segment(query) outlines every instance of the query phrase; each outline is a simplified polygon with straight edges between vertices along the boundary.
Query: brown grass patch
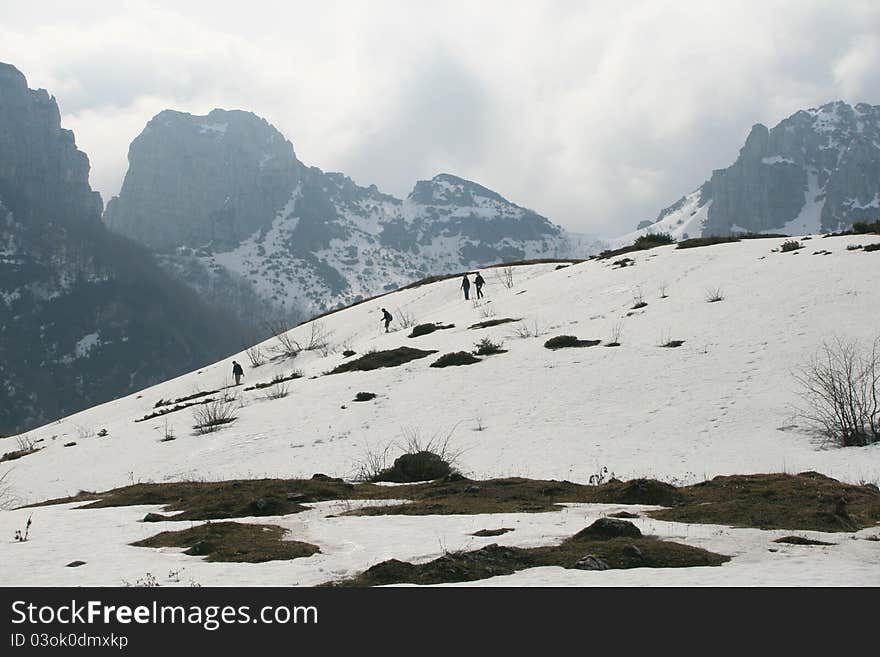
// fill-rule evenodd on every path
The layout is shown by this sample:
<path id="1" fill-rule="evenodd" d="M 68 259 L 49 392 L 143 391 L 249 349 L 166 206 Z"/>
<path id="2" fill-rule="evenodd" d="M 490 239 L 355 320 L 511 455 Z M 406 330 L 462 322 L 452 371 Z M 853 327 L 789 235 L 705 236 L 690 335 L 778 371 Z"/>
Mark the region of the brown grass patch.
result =
<path id="1" fill-rule="evenodd" d="M 185 554 L 206 557 L 205 561 L 216 562 L 236 562 L 259 563 L 268 561 L 287 560 L 310 556 L 320 551 L 317 546 L 303 542 L 284 540 L 287 530 L 274 525 L 236 523 L 232 522 L 209 522 L 199 526 L 180 531 L 167 531 L 131 544 L 140 547 L 158 548 L 163 547 L 186 547 Z"/>

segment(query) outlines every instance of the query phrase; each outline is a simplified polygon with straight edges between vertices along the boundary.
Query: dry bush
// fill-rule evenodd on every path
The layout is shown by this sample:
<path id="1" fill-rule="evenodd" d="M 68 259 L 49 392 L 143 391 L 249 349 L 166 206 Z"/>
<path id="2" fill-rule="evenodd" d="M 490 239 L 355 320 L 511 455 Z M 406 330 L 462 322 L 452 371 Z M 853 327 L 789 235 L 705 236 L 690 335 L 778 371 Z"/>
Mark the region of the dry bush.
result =
<path id="1" fill-rule="evenodd" d="M 252 346 L 245 351 L 251 364 L 252 368 L 256 368 L 265 363 L 265 354 L 260 346 Z"/>
<path id="2" fill-rule="evenodd" d="M 511 336 L 524 339 L 538 337 L 544 333 L 543 327 L 539 323 L 537 319 L 530 325 L 524 321 L 513 327 L 513 335 Z"/>
<path id="3" fill-rule="evenodd" d="M 238 398 L 235 392 L 224 391 L 220 396 L 213 400 L 195 407 L 193 411 L 194 427 L 196 434 L 201 435 L 216 431 L 237 419 L 235 415 L 238 405 Z"/>
<path id="4" fill-rule="evenodd" d="M 276 340 L 275 351 L 283 356 L 292 358 L 297 356 L 302 349 L 301 345 L 292 337 L 285 321 L 281 320 L 270 320 L 267 324 L 267 328 L 272 335 L 274 335 Z"/>
<path id="5" fill-rule="evenodd" d="M 406 329 L 415 326 L 417 322 L 415 315 L 410 311 L 397 307 L 395 310 L 394 317 L 402 329 Z"/>
<path id="6" fill-rule="evenodd" d="M 723 290 L 719 287 L 707 290 L 706 295 L 706 301 L 710 303 L 718 302 L 724 300 L 725 296 Z"/>
<path id="7" fill-rule="evenodd" d="M 831 442 L 840 446 L 863 446 L 880 441 L 880 337 L 876 337 L 870 347 L 864 347 L 855 341 L 838 338 L 825 342 L 815 355 L 795 373 L 794 378 L 800 386 L 804 405 L 797 414 L 818 430 Z"/>
<path id="8" fill-rule="evenodd" d="M 514 268 L 511 266 L 502 267 L 496 268 L 496 279 L 506 288 L 511 289 L 514 285 Z"/>

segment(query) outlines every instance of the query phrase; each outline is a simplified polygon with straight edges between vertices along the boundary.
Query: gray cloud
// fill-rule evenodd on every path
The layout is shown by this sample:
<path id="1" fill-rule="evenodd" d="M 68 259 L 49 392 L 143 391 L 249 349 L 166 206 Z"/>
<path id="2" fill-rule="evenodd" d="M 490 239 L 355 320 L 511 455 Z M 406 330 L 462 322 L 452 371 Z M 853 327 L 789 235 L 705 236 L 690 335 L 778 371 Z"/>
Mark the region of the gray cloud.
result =
<path id="1" fill-rule="evenodd" d="M 310 3 L 156 2 L 46 1 L 5 8 L 0 33 L 0 58 L 22 68 L 32 87 L 47 87 L 58 99 L 65 122 L 92 161 L 92 183 L 106 199 L 118 190 L 125 171 L 127 146 L 153 114 L 167 107 L 203 114 L 214 107 L 249 109 L 267 118 L 286 134 L 305 163 L 350 174 L 357 181 L 403 196 L 417 180 L 444 171 L 474 179 L 574 230 L 612 234 L 624 232 L 702 183 L 713 169 L 731 164 L 752 123 L 774 124 L 798 109 L 837 99 L 880 104 L 880 6 L 870 1 L 835 2 L 803 1 L 708 3 L 693 1 L 661 2 L 398 2 L 386 0 Z"/>

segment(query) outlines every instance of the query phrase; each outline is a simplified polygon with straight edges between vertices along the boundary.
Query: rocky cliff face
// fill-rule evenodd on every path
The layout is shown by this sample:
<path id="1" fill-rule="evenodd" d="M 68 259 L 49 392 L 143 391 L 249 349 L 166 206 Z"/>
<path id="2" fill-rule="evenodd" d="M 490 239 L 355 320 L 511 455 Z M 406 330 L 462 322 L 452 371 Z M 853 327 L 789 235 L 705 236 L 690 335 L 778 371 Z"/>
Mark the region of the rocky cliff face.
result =
<path id="1" fill-rule="evenodd" d="M 130 167 L 119 196 L 110 202 L 105 217 L 108 226 L 159 251 L 162 264 L 219 306 L 236 308 L 240 315 L 258 323 L 280 315 L 293 320 L 396 287 L 426 275 L 449 272 L 512 259 L 569 256 L 586 251 L 582 243 L 542 217 L 473 182 L 445 174 L 417 183 L 406 200 L 381 193 L 375 186 L 361 187 L 341 173 L 326 173 L 297 161 L 291 143 L 261 118 L 246 112 L 215 110 L 205 117 L 166 111 L 156 116 L 129 148 Z"/>
<path id="2" fill-rule="evenodd" d="M 714 171 L 712 177 L 697 190 L 661 212 L 656 221 L 625 239 L 650 231 L 672 232 L 675 236 L 723 235 L 735 232 L 772 232 L 802 234 L 845 229 L 855 221 L 876 220 L 880 215 L 880 107 L 861 103 L 854 106 L 838 101 L 813 109 L 798 111 L 770 130 L 759 123 L 753 127 L 735 163 L 728 168 Z"/>
<path id="3" fill-rule="evenodd" d="M 194 293 L 166 274 L 144 248 L 108 232 L 101 221 L 102 200 L 88 185 L 89 165 L 87 156 L 76 148 L 73 133 L 61 128 L 58 106 L 45 90 L 29 90 L 24 76 L 12 66 L 0 63 L 0 433 L 7 433 L 39 424 L 113 398 L 217 359 L 241 346 L 245 337 L 233 321 L 219 332 L 219 316 L 202 305 Z"/>
<path id="4" fill-rule="evenodd" d="M 108 202 L 104 220 L 111 229 L 159 251 L 167 251 L 182 246 L 222 249 L 234 247 L 258 230 L 270 224 L 276 211 L 283 206 L 300 177 L 303 168 L 296 158 L 291 144 L 266 121 L 246 112 L 215 109 L 205 117 L 167 110 L 154 117 L 131 145 L 129 153 L 130 165 L 119 196 Z"/>

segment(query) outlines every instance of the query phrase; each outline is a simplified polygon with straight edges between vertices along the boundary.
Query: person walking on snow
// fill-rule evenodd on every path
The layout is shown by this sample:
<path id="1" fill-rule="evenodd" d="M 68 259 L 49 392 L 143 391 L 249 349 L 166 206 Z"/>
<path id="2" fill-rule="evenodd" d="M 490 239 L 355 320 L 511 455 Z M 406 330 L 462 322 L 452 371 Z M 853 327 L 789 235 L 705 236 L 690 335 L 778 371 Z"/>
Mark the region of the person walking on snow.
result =
<path id="1" fill-rule="evenodd" d="M 464 293 L 464 299 L 469 300 L 470 282 L 465 272 L 462 279 L 461 288 Z"/>
<path id="2" fill-rule="evenodd" d="M 382 308 L 383 318 L 379 321 L 384 321 L 385 325 L 385 332 L 388 333 L 390 324 L 393 319 L 392 315 L 384 308 Z"/>
<path id="3" fill-rule="evenodd" d="M 481 290 L 483 285 L 485 284 L 485 281 L 479 272 L 478 272 L 474 280 L 474 284 L 476 289 L 476 298 L 479 299 L 484 296 Z"/>
<path id="4" fill-rule="evenodd" d="M 235 384 L 236 386 L 240 385 L 241 379 L 244 375 L 243 369 L 241 365 L 235 361 L 233 361 L 232 373 L 235 380 Z"/>

